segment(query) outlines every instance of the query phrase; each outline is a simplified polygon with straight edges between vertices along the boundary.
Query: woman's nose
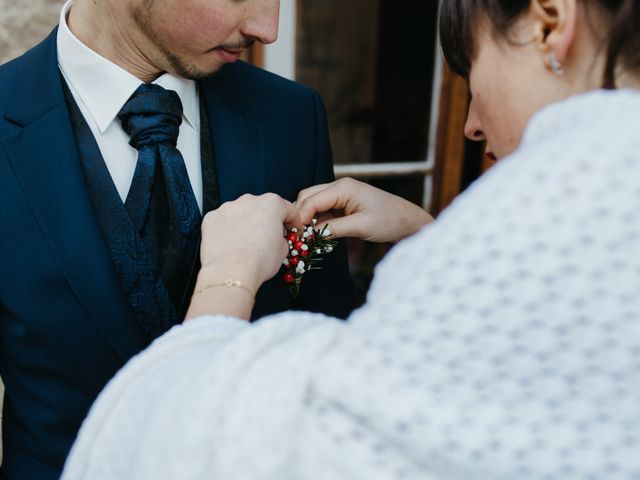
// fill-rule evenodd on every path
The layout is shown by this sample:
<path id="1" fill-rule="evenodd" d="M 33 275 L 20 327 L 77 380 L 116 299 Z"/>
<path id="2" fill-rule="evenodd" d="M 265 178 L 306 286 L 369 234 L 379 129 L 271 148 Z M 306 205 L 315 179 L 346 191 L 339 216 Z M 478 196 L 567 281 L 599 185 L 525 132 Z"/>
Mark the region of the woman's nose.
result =
<path id="1" fill-rule="evenodd" d="M 482 125 L 476 113 L 473 100 L 472 100 L 470 104 L 466 122 L 465 124 L 464 131 L 465 136 L 470 140 L 475 141 L 484 141 L 486 138 L 483 130 Z"/>

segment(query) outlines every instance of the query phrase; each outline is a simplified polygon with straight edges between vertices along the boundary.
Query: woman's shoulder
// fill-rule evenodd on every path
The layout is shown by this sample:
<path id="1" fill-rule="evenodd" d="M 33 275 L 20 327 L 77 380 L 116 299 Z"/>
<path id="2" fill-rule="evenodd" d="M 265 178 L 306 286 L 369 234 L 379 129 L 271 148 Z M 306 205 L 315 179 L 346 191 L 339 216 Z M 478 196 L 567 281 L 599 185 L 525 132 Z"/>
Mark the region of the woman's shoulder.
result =
<path id="1" fill-rule="evenodd" d="M 533 150 L 538 143 L 554 142 L 560 147 L 570 149 L 578 138 L 581 144 L 599 143 L 599 140 L 608 137 L 612 138 L 629 137 L 637 139 L 638 121 L 638 113 L 640 109 L 640 91 L 635 89 L 605 90 L 601 89 L 573 96 L 549 105 L 543 108 L 532 117 L 526 130 L 522 141 L 519 150 Z"/>

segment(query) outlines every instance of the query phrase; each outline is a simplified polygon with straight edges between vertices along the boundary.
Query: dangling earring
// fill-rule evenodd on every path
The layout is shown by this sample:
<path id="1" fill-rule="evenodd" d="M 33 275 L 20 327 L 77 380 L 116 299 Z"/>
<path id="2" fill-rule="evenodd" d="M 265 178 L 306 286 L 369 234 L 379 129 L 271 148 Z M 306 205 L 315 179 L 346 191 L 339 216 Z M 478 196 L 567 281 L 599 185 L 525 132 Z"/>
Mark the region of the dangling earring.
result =
<path id="1" fill-rule="evenodd" d="M 562 65 L 558 60 L 555 53 L 551 53 L 548 59 L 550 67 L 554 74 L 559 77 L 564 75 L 565 71 Z"/>

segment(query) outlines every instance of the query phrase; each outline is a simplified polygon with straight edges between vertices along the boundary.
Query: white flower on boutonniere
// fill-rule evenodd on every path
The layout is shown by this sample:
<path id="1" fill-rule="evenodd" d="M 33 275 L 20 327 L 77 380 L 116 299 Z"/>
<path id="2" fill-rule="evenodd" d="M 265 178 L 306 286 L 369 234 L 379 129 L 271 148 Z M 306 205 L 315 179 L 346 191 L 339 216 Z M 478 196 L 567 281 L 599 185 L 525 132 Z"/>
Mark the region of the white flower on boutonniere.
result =
<path id="1" fill-rule="evenodd" d="M 287 258 L 283 263 L 283 267 L 285 271 L 283 278 L 286 283 L 290 285 L 291 292 L 295 298 L 299 295 L 303 275 L 310 270 L 319 269 L 318 265 L 322 260 L 321 255 L 327 253 L 331 253 L 337 245 L 336 241 L 331 239 L 333 234 L 327 225 L 320 230 L 315 229 L 317 222 L 315 218 L 311 225 L 305 226 L 301 238 L 298 234 L 298 230 L 294 228 L 287 232 L 286 237 L 289 248 L 289 253 Z"/>

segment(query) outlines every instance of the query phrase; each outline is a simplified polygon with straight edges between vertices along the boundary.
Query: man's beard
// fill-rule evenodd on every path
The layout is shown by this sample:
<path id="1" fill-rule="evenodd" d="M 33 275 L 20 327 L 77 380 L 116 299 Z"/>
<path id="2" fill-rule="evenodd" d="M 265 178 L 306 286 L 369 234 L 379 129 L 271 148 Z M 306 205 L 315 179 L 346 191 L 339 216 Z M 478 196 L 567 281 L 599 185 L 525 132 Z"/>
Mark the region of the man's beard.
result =
<path id="1" fill-rule="evenodd" d="M 156 44 L 160 49 L 175 73 L 181 77 L 193 80 L 197 80 L 207 78 L 213 76 L 219 71 L 221 67 L 215 70 L 210 72 L 199 70 L 196 66 L 185 61 L 172 52 L 162 44 Z M 256 40 L 249 37 L 244 37 L 240 43 L 234 44 L 226 44 L 210 49 L 208 53 L 212 53 L 217 49 L 239 50 L 240 49 L 247 50 L 253 46 Z"/>
<path id="2" fill-rule="evenodd" d="M 171 72 L 183 78 L 194 80 L 198 80 L 205 79 L 214 75 L 218 72 L 220 68 L 209 72 L 200 70 L 194 65 L 184 61 L 176 55 L 167 49 L 164 48 L 164 45 L 157 45 L 160 49 L 167 61 L 171 67 Z"/>
<path id="3" fill-rule="evenodd" d="M 162 70 L 168 71 L 181 77 L 192 80 L 199 80 L 208 78 L 216 74 L 222 66 L 210 71 L 200 69 L 194 64 L 174 53 L 162 40 L 154 28 L 149 20 L 148 12 L 152 7 L 152 0 L 145 0 L 143 3 L 143 9 L 136 8 L 133 12 L 133 17 L 136 24 L 140 29 L 153 43 L 164 58 L 166 65 L 162 68 L 159 66 L 155 66 Z M 213 52 L 217 48 L 242 49 L 249 49 L 256 41 L 254 38 L 246 37 L 239 44 L 231 45 L 222 45 L 212 49 L 208 52 Z"/>

